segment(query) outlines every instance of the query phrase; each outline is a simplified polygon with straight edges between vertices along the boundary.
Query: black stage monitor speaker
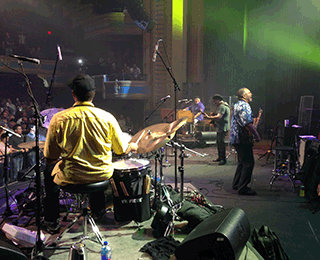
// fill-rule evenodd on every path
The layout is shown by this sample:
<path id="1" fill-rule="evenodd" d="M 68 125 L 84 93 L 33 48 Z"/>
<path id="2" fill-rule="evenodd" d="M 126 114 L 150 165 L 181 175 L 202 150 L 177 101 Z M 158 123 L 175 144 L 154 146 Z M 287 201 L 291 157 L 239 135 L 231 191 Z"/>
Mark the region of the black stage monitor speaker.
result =
<path id="1" fill-rule="evenodd" d="M 211 131 L 207 131 L 209 132 L 198 132 L 195 134 L 195 138 L 198 140 L 200 144 L 205 145 L 211 145 L 216 144 L 217 136 L 217 132 Z"/>
<path id="2" fill-rule="evenodd" d="M 0 242 L 0 259 L 20 260 L 26 260 L 28 259 L 26 255 L 24 255 L 20 249 L 12 244 L 5 242 L 7 241 L 2 240 L 3 238 L 1 235 Z"/>
<path id="3" fill-rule="evenodd" d="M 238 259 L 240 256 L 242 251 L 250 236 L 250 225 L 248 219 L 245 214 L 244 211 L 239 208 L 231 208 L 213 215 L 209 217 L 196 226 L 177 248 L 175 253 L 177 260 L 207 260 L 211 259 L 228 260 Z"/>

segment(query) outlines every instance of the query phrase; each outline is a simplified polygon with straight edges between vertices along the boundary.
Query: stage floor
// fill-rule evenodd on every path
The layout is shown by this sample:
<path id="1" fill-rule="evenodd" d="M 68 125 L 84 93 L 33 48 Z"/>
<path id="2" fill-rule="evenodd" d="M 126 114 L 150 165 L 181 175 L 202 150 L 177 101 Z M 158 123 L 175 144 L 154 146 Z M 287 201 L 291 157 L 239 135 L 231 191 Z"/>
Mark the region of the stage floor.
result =
<path id="1" fill-rule="evenodd" d="M 318 253 L 320 234 L 320 223 L 318 213 L 312 214 L 312 210 L 304 198 L 299 197 L 298 188 L 295 194 L 288 179 L 279 177 L 270 191 L 269 181 L 273 167 L 273 154 L 267 162 L 267 156 L 257 159 L 268 150 L 268 141 L 254 147 L 256 162 L 251 187 L 257 192 L 257 196 L 240 196 L 231 187 L 233 177 L 236 167 L 236 154 L 231 154 L 226 165 L 220 166 L 213 161 L 217 154 L 215 145 L 202 148 L 189 149 L 185 152 L 186 156 L 183 167 L 184 171 L 184 191 L 198 190 L 215 205 L 220 205 L 226 208 L 238 207 L 244 211 L 249 220 L 251 229 L 258 228 L 262 225 L 267 225 L 277 234 L 290 259 L 318 259 Z M 130 259 L 134 260 L 141 259 L 152 259 L 148 254 L 139 251 L 145 244 L 156 239 L 152 235 L 151 223 L 154 217 L 142 223 L 140 229 L 134 221 L 122 225 L 115 223 L 112 210 L 106 214 L 104 223 L 98 225 L 103 236 L 109 243 L 112 249 L 112 259 Z M 172 148 L 167 148 L 165 160 L 167 167 L 163 167 L 164 182 L 175 187 L 175 172 L 177 172 L 177 186 L 180 182 L 180 176 L 179 167 L 181 162 L 179 158 L 175 168 Z M 81 227 L 77 224 L 59 241 L 59 245 L 69 246 L 78 241 L 76 237 L 82 233 Z M 88 239 L 85 243 L 89 260 L 100 259 L 100 245 Z M 68 259 L 69 250 L 45 250 L 43 253 L 49 260 Z M 260 259 L 248 242 L 239 259 Z M 17 192 L 26 188 L 27 182 L 9 185 L 9 191 L 13 196 Z M 1 194 L 1 213 L 3 213 L 6 207 L 3 188 Z M 177 232 L 173 235 L 176 240 L 182 241 L 187 235 Z M 36 230 L 35 221 L 31 221 L 27 229 Z M 63 221 L 63 227 L 66 227 L 73 216 L 70 214 L 67 221 Z M 181 227 L 186 222 L 176 222 L 176 228 Z M 151 168 L 154 173 L 154 159 L 150 159 Z M 11 216 L 5 222 L 14 221 L 17 216 Z M 89 237 L 96 241 L 94 233 L 90 232 Z M 46 235 L 48 239 L 54 240 L 55 236 Z M 88 231 L 92 230 L 88 225 Z M 62 218 L 65 213 L 61 213 Z"/>

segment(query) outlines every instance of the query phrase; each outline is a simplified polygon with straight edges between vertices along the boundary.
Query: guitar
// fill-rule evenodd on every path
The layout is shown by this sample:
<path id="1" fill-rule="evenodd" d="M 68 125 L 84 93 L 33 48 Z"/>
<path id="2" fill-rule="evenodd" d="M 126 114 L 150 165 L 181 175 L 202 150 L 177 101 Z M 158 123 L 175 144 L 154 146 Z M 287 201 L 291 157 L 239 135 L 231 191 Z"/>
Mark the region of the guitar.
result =
<path id="1" fill-rule="evenodd" d="M 212 118 L 212 116 L 214 116 L 217 114 L 213 112 L 212 111 L 210 116 L 205 112 L 201 112 L 204 116 L 206 119 L 211 119 L 213 120 L 210 121 L 210 124 L 214 124 L 213 125 L 216 129 L 217 125 L 217 122 L 213 119 Z"/>
<path id="2" fill-rule="evenodd" d="M 256 118 L 254 118 L 253 122 L 253 126 L 257 131 L 257 127 L 260 121 L 261 116 L 263 111 L 260 107 L 259 110 L 258 117 Z M 256 141 L 255 140 L 253 134 L 249 131 L 248 127 L 247 130 L 249 135 L 249 139 L 252 144 Z"/>
<path id="3" fill-rule="evenodd" d="M 253 125 L 256 130 L 259 123 L 263 110 L 260 108 L 259 109 L 258 117 L 254 119 Z"/>

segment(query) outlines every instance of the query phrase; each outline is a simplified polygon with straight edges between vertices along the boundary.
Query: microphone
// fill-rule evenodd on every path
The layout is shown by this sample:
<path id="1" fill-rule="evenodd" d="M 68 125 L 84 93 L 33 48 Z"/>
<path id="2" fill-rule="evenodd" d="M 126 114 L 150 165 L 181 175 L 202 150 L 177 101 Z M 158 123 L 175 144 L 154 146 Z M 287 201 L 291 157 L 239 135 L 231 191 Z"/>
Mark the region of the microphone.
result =
<path id="1" fill-rule="evenodd" d="M 9 55 L 9 56 L 17 59 L 22 61 L 26 61 L 32 63 L 34 63 L 38 65 L 40 64 L 40 60 L 38 59 L 25 57 L 16 55 Z"/>
<path id="2" fill-rule="evenodd" d="M 186 99 L 182 99 L 177 101 L 180 103 L 181 102 L 188 102 L 190 100 Z"/>
<path id="3" fill-rule="evenodd" d="M 189 103 L 193 101 L 192 99 L 188 99 L 190 100 L 186 101 L 186 103 Z"/>
<path id="4" fill-rule="evenodd" d="M 16 136 L 21 138 L 21 135 L 16 133 L 13 131 L 5 127 L 0 125 L 0 128 L 7 132 L 8 133 L 9 133 Z"/>
<path id="5" fill-rule="evenodd" d="M 155 62 L 156 60 L 156 59 L 158 52 L 159 45 L 160 41 L 162 41 L 162 39 L 159 39 L 156 45 L 155 46 L 153 57 L 152 62 Z"/>
<path id="6" fill-rule="evenodd" d="M 59 60 L 62 60 L 62 56 L 61 51 L 59 44 L 57 44 L 57 48 L 58 52 Z"/>
<path id="7" fill-rule="evenodd" d="M 164 97 L 159 100 L 160 101 L 165 101 L 167 99 L 171 98 L 171 95 L 168 95 Z"/>

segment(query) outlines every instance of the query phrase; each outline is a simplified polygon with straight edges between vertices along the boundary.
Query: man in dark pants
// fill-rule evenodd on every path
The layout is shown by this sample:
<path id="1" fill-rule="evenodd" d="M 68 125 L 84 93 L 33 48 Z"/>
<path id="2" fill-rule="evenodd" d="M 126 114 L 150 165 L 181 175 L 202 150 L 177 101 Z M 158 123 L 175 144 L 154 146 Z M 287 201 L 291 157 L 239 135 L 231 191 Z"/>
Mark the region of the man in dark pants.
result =
<path id="1" fill-rule="evenodd" d="M 204 113 L 205 117 L 209 118 L 214 120 L 214 124 L 217 129 L 217 140 L 218 158 L 213 161 L 219 162 L 219 165 L 225 165 L 226 163 L 225 137 L 230 129 L 230 109 L 228 103 L 224 101 L 222 96 L 218 94 L 217 94 L 212 97 L 214 103 L 217 107 L 215 115 L 208 116 L 208 115 Z"/>
<path id="2" fill-rule="evenodd" d="M 242 88 L 237 92 L 238 102 L 234 105 L 233 112 L 231 121 L 230 140 L 231 144 L 235 147 L 238 155 L 238 164 L 233 181 L 232 186 L 233 190 L 238 190 L 238 195 L 256 195 L 256 192 L 250 189 L 247 185 L 250 183 L 254 166 L 253 144 L 253 140 L 252 136 L 254 136 L 256 142 L 260 142 L 260 137 L 253 125 L 253 117 L 251 108 L 249 104 L 252 100 L 252 94 L 250 90 L 246 88 Z"/>

